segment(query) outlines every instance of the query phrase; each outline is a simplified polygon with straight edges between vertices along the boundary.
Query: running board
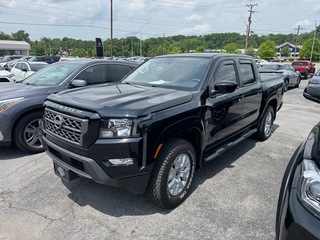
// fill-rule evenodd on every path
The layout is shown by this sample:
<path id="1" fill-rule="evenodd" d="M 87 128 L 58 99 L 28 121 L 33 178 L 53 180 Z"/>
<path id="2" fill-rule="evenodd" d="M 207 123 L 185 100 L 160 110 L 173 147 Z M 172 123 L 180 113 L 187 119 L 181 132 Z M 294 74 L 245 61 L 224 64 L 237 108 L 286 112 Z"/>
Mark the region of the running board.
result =
<path id="1" fill-rule="evenodd" d="M 236 141 L 229 142 L 222 146 L 218 148 L 217 149 L 213 154 L 205 158 L 204 157 L 204 162 L 208 162 L 211 161 L 223 153 L 230 149 L 237 144 L 241 142 L 252 135 L 256 132 L 257 132 L 257 129 L 251 129 L 251 130 L 245 133 L 235 140 Z"/>

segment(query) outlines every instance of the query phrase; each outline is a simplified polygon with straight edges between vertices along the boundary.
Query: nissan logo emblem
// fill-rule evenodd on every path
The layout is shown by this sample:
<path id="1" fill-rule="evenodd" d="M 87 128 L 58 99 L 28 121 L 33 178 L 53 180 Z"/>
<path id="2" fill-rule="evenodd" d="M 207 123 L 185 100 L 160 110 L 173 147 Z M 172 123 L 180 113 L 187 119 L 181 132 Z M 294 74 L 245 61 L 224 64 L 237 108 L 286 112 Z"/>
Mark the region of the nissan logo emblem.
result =
<path id="1" fill-rule="evenodd" d="M 54 118 L 54 124 L 57 129 L 61 129 L 63 125 L 64 121 L 62 116 L 58 115 L 57 114 Z"/>

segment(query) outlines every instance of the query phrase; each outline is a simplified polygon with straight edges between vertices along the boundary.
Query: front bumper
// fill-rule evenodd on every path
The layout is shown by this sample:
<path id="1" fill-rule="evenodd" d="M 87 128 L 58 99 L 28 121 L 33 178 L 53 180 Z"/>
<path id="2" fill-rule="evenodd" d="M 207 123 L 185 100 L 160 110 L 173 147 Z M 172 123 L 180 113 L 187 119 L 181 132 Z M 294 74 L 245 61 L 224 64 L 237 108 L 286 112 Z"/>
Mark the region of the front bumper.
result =
<path id="1" fill-rule="evenodd" d="M 0 145 L 9 145 L 11 144 L 12 126 L 13 121 L 8 115 L 1 113 L 0 114 Z"/>
<path id="2" fill-rule="evenodd" d="M 47 153 L 53 160 L 55 171 L 62 179 L 71 180 L 79 176 L 90 179 L 98 183 L 111 186 L 122 188 L 137 194 L 144 193 L 149 180 L 151 170 L 150 166 L 146 166 L 146 165 L 142 158 L 142 138 L 136 138 L 124 140 L 122 139 L 99 139 L 88 149 L 72 146 L 69 144 L 56 139 L 45 132 L 43 133 L 43 144 Z M 133 158 L 133 164 L 126 166 L 122 165 L 118 166 L 112 165 L 108 160 L 119 158 Z"/>

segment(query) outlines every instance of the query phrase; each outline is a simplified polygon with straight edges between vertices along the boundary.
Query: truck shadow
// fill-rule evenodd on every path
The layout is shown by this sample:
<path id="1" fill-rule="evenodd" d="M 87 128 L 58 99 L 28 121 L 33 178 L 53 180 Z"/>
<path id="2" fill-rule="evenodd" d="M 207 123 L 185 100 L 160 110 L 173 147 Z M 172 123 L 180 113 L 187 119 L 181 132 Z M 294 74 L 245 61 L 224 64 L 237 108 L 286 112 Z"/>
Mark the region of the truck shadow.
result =
<path id="1" fill-rule="evenodd" d="M 17 158 L 23 157 L 29 155 L 31 154 L 29 154 L 24 152 L 17 147 L 12 145 L 10 146 L 1 146 L 0 149 L 0 161 L 3 160 L 11 160 Z"/>
<path id="2" fill-rule="evenodd" d="M 84 206 L 88 205 L 100 212 L 104 214 L 116 217 L 135 215 L 148 215 L 156 213 L 164 214 L 165 215 L 175 209 L 166 210 L 154 205 L 143 195 L 139 195 L 133 194 L 125 190 L 102 185 L 86 179 L 80 178 L 68 183 L 63 183 L 70 191 L 68 197 L 80 206 Z M 223 154 L 216 159 L 208 163 L 198 172 L 195 175 L 192 186 L 190 190 L 190 194 L 193 194 L 196 189 L 208 179 L 212 178 L 226 168 L 231 168 L 233 163 L 239 158 L 255 147 L 257 140 L 249 138 L 235 146 L 229 151 Z M 183 207 L 183 202 L 181 206 Z"/>

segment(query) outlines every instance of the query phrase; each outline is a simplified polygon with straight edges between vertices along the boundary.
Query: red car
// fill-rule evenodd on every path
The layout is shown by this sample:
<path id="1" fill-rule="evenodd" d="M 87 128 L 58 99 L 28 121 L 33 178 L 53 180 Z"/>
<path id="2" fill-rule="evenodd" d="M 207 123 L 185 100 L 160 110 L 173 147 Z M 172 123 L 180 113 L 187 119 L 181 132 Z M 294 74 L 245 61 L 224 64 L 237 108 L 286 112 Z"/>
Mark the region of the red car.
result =
<path id="1" fill-rule="evenodd" d="M 314 75 L 315 71 L 315 64 L 307 60 L 295 60 L 292 62 L 292 66 L 296 69 L 295 70 L 300 72 L 300 74 L 306 78 L 311 75 Z"/>

